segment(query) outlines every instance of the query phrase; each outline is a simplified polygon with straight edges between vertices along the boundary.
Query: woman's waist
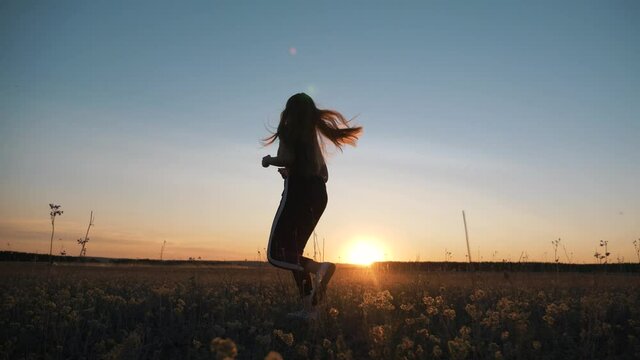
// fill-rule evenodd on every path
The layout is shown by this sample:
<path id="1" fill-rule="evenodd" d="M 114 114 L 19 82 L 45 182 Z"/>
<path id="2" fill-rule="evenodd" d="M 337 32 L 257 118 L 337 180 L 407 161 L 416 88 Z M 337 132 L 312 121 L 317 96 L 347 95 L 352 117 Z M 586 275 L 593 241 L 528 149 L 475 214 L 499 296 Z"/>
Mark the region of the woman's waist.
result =
<path id="1" fill-rule="evenodd" d="M 321 175 L 317 174 L 289 174 L 286 178 L 291 182 L 319 182 L 323 184 L 325 183 L 324 179 Z"/>

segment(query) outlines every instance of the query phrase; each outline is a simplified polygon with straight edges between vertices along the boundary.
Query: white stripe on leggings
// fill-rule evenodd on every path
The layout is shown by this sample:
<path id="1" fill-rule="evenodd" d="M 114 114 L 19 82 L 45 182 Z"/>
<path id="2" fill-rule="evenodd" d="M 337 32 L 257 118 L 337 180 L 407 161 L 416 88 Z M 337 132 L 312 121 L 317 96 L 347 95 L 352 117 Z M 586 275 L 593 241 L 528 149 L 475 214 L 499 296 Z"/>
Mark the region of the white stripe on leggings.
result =
<path id="1" fill-rule="evenodd" d="M 272 226 L 269 238 L 267 253 L 268 261 L 275 266 L 291 270 L 303 271 L 305 269 L 298 264 L 290 263 L 274 259 L 271 255 L 272 248 L 271 250 L 272 238 L 281 214 L 285 206 L 287 198 L 288 190 L 289 179 L 285 178 L 284 190 L 280 204 L 275 216 Z"/>

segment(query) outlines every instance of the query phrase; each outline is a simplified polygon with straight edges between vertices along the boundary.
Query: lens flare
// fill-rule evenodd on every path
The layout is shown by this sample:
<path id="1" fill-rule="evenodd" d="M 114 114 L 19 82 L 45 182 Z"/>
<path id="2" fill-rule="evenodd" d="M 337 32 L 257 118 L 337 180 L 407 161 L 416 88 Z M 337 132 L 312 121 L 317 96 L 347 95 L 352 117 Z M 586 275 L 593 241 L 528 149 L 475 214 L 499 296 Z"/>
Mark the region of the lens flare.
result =
<path id="1" fill-rule="evenodd" d="M 317 94 L 317 90 L 315 86 L 316 85 L 311 84 L 307 86 L 306 91 L 307 94 L 312 96 Z"/>

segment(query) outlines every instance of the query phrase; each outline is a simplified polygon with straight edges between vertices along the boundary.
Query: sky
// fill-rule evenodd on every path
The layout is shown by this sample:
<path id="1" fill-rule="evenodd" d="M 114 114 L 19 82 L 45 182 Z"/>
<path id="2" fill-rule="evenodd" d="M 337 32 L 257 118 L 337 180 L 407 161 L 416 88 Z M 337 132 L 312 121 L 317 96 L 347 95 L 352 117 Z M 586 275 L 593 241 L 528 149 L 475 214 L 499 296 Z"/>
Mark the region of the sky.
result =
<path id="1" fill-rule="evenodd" d="M 164 258 L 234 260 L 262 258 L 284 183 L 274 168 L 262 169 L 260 158 L 277 150 L 259 143 L 277 124 L 287 99 L 298 91 L 311 95 L 320 108 L 336 109 L 365 129 L 357 147 L 329 153 L 328 205 L 316 230 L 319 242 L 325 241 L 325 260 L 349 262 L 364 248 L 377 253 L 380 260 L 430 261 L 467 260 L 462 210 L 466 212 L 472 260 L 554 261 L 553 240 L 562 238 L 558 256 L 562 262 L 595 262 L 600 240 L 608 240 L 609 261 L 640 261 L 632 242 L 640 238 L 640 24 L 640 5 L 634 1 L 322 1 L 9 1 L 0 4 L 0 249 L 48 253 L 51 232 L 48 203 L 60 204 L 64 213 L 55 219 L 54 252 L 80 253 L 76 240 L 84 236 L 92 210 L 95 218 L 87 248 L 88 256 L 158 258 L 165 240 Z M 314 253 L 311 240 L 305 253 Z"/>

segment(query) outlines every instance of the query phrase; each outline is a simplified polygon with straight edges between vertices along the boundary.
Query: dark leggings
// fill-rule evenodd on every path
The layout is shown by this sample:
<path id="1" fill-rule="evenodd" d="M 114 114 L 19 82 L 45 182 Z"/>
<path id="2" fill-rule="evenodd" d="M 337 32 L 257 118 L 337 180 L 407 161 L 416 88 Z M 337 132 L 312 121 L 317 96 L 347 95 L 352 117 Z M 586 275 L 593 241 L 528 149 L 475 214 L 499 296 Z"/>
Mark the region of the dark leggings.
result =
<path id="1" fill-rule="evenodd" d="M 312 287 L 310 273 L 304 269 L 306 264 L 313 260 L 303 256 L 303 251 L 308 240 L 311 235 L 327 204 L 327 196 L 325 184 L 321 177 L 301 177 L 289 176 L 285 181 L 284 188 L 281 201 L 272 225 L 267 252 L 269 262 L 273 265 L 285 269 L 292 270 L 295 281 L 301 296 L 310 294 Z"/>

